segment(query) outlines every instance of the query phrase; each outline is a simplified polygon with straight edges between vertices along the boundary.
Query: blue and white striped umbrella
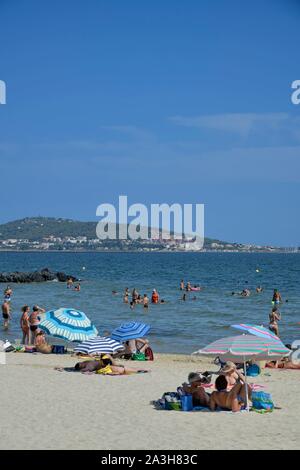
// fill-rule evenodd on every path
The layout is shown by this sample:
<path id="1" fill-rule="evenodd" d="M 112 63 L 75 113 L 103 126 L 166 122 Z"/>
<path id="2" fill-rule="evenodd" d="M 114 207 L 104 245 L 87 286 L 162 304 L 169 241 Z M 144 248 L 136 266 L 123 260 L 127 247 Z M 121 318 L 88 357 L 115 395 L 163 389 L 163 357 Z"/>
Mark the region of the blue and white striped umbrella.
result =
<path id="1" fill-rule="evenodd" d="M 117 341 L 124 342 L 128 340 L 133 339 L 139 338 L 144 336 L 148 333 L 150 329 L 150 325 L 145 324 L 143 323 L 133 322 L 129 322 L 124 324 L 112 331 L 111 337 Z"/>
<path id="2" fill-rule="evenodd" d="M 89 355 L 102 354 L 113 354 L 125 348 L 121 343 L 116 341 L 109 337 L 96 337 L 91 339 L 83 342 L 74 348 L 74 351 L 84 353 Z"/>
<path id="3" fill-rule="evenodd" d="M 51 310 L 41 315 L 41 322 L 38 326 L 49 335 L 71 341 L 84 341 L 93 337 L 97 336 L 98 332 L 96 328 L 85 314 L 81 311 L 69 308 L 61 308 L 57 310 Z"/>

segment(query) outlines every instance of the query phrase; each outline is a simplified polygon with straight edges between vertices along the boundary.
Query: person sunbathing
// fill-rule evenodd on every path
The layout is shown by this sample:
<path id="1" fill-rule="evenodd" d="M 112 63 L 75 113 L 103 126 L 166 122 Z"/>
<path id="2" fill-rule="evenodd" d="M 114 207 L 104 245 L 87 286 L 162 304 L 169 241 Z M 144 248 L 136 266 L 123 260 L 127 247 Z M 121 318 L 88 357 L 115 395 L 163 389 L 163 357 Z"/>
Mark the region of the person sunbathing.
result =
<path id="1" fill-rule="evenodd" d="M 219 407 L 224 410 L 227 410 L 235 412 L 239 411 L 245 407 L 246 401 L 246 389 L 245 384 L 238 383 L 229 391 L 227 391 L 228 383 L 227 379 L 224 375 L 220 375 L 216 380 L 215 385 L 217 391 L 214 391 L 210 396 L 210 400 L 209 404 L 211 411 L 215 411 L 217 407 Z M 248 399 L 251 400 L 251 390 L 248 386 Z"/>
<path id="2" fill-rule="evenodd" d="M 240 381 L 245 384 L 245 378 L 243 374 L 239 371 L 234 363 L 230 361 L 228 361 L 225 366 L 221 369 L 220 374 L 225 376 L 227 380 L 229 386 L 233 386 Z"/>
<path id="3" fill-rule="evenodd" d="M 137 369 L 118 364 L 117 364 L 111 356 L 107 354 L 102 354 L 98 360 L 90 361 L 84 361 L 75 365 L 74 369 L 83 373 L 91 373 L 95 372 L 96 374 L 109 375 L 125 375 L 135 373 L 145 373 L 149 371 L 145 370 Z"/>
<path id="4" fill-rule="evenodd" d="M 188 377 L 188 384 L 186 383 L 182 384 L 183 391 L 188 394 L 192 395 L 193 402 L 193 406 L 200 406 L 207 407 L 209 406 L 210 396 L 204 389 L 202 385 L 203 384 L 203 380 L 199 373 L 191 372 Z"/>
<path id="5" fill-rule="evenodd" d="M 300 370 L 300 364 L 296 364 L 289 360 L 288 356 L 287 358 L 283 358 L 280 362 L 278 361 L 273 361 L 266 363 L 266 367 L 269 368 L 289 369 L 291 369 Z"/>

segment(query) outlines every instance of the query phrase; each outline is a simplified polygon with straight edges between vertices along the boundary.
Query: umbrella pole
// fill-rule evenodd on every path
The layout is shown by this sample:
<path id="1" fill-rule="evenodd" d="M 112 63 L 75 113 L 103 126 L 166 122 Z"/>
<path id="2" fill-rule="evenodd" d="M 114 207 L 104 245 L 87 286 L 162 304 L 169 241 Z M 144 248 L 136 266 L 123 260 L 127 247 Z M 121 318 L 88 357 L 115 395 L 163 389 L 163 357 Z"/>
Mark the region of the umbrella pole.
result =
<path id="1" fill-rule="evenodd" d="M 244 370 L 245 382 L 245 386 L 246 402 L 246 408 L 247 412 L 251 411 L 249 409 L 248 392 L 248 387 L 246 371 L 246 361 L 244 357 Z"/>

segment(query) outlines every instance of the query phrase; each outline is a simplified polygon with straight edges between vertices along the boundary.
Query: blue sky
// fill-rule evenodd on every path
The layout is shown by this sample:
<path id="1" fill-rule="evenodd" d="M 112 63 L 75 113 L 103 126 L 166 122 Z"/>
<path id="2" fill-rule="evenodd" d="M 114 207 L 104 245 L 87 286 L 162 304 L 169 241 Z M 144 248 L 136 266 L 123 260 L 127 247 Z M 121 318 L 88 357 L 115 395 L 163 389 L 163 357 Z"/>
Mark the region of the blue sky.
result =
<path id="1" fill-rule="evenodd" d="M 292 0 L 257 0 L 242 2 L 237 0 L 187 1 L 171 0 L 144 2 L 132 0 L 46 1 L 0 0 L 0 77 L 7 85 L 7 105 L 0 105 L 0 139 L 1 205 L 0 222 L 33 215 L 68 217 L 83 220 L 96 220 L 96 207 L 103 202 L 116 203 L 119 193 L 128 195 L 129 203 L 205 203 L 205 235 L 227 240 L 262 244 L 299 245 L 300 106 L 291 103 L 291 83 L 299 78 L 300 3 Z"/>

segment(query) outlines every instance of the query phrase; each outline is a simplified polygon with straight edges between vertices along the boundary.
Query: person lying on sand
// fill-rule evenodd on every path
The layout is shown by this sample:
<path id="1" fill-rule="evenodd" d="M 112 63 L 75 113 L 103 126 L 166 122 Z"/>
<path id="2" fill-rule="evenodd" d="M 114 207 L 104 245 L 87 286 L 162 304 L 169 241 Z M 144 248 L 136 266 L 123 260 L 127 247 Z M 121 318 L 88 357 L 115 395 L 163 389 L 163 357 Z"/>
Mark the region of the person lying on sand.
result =
<path id="1" fill-rule="evenodd" d="M 209 404 L 211 411 L 215 411 L 217 407 L 219 407 L 224 410 L 227 410 L 235 412 L 239 411 L 245 407 L 246 401 L 246 389 L 245 384 L 238 383 L 229 391 L 227 391 L 228 384 L 227 379 L 224 375 L 220 375 L 216 380 L 215 385 L 216 390 L 210 396 L 210 402 Z M 248 394 L 248 399 L 251 400 L 251 394 L 252 396 L 251 388 L 247 386 Z"/>
<path id="2" fill-rule="evenodd" d="M 191 372 L 188 377 L 188 383 L 181 384 L 184 392 L 192 395 L 193 402 L 193 406 L 201 406 L 208 407 L 210 400 L 210 396 L 204 389 L 202 385 L 202 379 L 199 373 Z"/>
<path id="3" fill-rule="evenodd" d="M 128 375 L 136 373 L 146 373 L 151 371 L 147 370 L 137 369 L 117 364 L 111 356 L 107 354 L 102 354 L 98 360 L 93 360 L 80 362 L 75 364 L 74 368 L 55 368 L 55 370 L 62 371 L 75 371 L 80 372 L 86 374 L 91 374 L 93 373 L 105 375 Z"/>
<path id="4" fill-rule="evenodd" d="M 266 363 L 266 367 L 269 368 L 290 369 L 300 370 L 300 364 L 296 364 L 289 360 L 289 358 L 284 358 L 280 361 L 273 361 Z"/>

